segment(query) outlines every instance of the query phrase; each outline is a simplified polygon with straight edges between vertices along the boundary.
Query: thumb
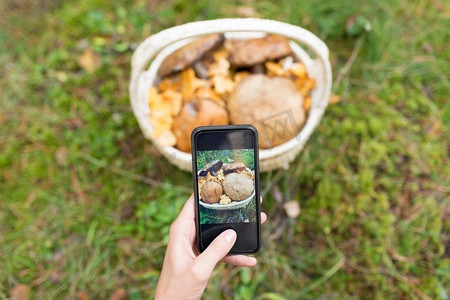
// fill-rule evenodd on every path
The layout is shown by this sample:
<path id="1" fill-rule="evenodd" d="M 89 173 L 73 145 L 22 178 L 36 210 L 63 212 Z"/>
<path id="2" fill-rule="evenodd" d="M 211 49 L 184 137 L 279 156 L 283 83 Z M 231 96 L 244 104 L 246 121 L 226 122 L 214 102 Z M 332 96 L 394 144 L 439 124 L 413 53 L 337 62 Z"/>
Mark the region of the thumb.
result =
<path id="1" fill-rule="evenodd" d="M 211 274 L 215 266 L 220 260 L 226 256 L 233 246 L 236 240 L 237 236 L 236 232 L 232 229 L 228 229 L 215 238 L 211 244 L 196 258 L 196 263 L 203 268 L 205 273 Z"/>

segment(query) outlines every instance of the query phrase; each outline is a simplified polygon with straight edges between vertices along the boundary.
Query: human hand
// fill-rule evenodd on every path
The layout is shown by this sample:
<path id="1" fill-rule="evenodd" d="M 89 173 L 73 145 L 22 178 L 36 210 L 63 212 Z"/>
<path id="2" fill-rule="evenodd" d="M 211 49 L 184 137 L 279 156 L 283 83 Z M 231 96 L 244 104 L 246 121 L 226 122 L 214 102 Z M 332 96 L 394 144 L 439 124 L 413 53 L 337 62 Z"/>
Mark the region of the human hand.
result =
<path id="1" fill-rule="evenodd" d="M 195 242 L 196 235 L 194 205 L 194 197 L 191 195 L 177 218 L 170 227 L 169 241 L 164 259 L 162 271 L 156 289 L 155 299 L 199 299 L 203 292 L 215 266 L 220 261 L 226 262 L 236 266 L 245 267 L 255 266 L 257 262 L 256 258 L 243 255 L 226 256 L 236 241 L 237 235 L 234 230 L 229 229 L 221 233 L 208 247 L 205 251 L 199 254 Z M 267 218 L 266 213 L 261 213 L 261 223 L 265 222 Z"/>

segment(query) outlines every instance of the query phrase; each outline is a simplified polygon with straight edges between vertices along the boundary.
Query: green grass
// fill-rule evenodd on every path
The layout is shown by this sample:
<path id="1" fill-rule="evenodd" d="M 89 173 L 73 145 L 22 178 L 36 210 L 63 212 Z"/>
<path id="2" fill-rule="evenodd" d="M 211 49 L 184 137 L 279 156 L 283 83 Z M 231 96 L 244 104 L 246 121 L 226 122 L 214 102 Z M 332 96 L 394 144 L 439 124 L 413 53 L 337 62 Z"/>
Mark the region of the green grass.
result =
<path id="1" fill-rule="evenodd" d="M 254 196 L 245 206 L 237 209 L 219 210 L 211 209 L 200 206 L 200 223 L 203 224 L 233 223 L 252 222 L 256 222 L 256 206 L 256 199 Z"/>
<path id="2" fill-rule="evenodd" d="M 167 241 L 168 229 L 191 191 L 192 176 L 169 164 L 142 135 L 130 108 L 127 90 L 130 71 L 130 58 L 135 45 L 151 34 L 171 26 L 197 20 L 239 16 L 236 6 L 252 6 L 257 16 L 276 19 L 305 27 L 323 39 L 330 48 L 335 92 L 342 95 L 342 101 L 328 108 L 321 123 L 303 151 L 288 170 L 270 172 L 261 176 L 261 187 L 269 220 L 263 227 L 264 245 L 254 269 L 240 269 L 219 265 L 205 290 L 205 299 L 337 299 L 447 299 L 449 295 L 450 260 L 449 256 L 450 142 L 450 22 L 448 1 L 367 1 L 356 4 L 351 1 L 204 1 L 37 1 L 21 0 L 0 3 L 0 221 L 0 299 L 7 299 L 13 286 L 19 283 L 29 285 L 33 299 L 75 298 L 78 291 L 84 291 L 93 299 L 107 299 L 116 289 L 125 288 L 131 300 L 153 296 Z M 78 67 L 77 60 L 89 44 L 102 58 L 102 67 L 90 75 Z M 298 220 L 288 219 L 283 209 L 283 202 L 297 200 L 303 208 Z M 372 26 L 370 33 L 363 30 L 368 21 Z"/>
<path id="3" fill-rule="evenodd" d="M 254 163 L 255 158 L 254 157 L 254 149 L 235 149 L 233 150 L 215 150 L 197 151 L 197 167 L 199 171 L 208 163 L 210 163 L 215 160 L 221 160 L 225 164 L 232 162 L 241 162 L 245 164 L 248 169 L 253 172 L 255 168 Z"/>

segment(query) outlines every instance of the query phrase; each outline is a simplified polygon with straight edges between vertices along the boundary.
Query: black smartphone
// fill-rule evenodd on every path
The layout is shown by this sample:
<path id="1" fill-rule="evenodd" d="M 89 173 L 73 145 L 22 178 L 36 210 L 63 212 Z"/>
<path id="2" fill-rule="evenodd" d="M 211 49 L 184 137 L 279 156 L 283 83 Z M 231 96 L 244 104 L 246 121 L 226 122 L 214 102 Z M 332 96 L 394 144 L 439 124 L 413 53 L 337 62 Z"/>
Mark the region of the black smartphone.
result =
<path id="1" fill-rule="evenodd" d="M 259 169 L 258 148 L 258 133 L 255 127 L 248 125 L 225 125 L 223 126 L 204 126 L 194 129 L 191 136 L 195 206 L 197 237 L 197 244 L 200 252 L 204 251 L 208 246 L 219 234 L 228 229 L 234 229 L 237 234 L 237 239 L 229 254 L 249 254 L 258 252 L 261 246 L 260 219 Z"/>

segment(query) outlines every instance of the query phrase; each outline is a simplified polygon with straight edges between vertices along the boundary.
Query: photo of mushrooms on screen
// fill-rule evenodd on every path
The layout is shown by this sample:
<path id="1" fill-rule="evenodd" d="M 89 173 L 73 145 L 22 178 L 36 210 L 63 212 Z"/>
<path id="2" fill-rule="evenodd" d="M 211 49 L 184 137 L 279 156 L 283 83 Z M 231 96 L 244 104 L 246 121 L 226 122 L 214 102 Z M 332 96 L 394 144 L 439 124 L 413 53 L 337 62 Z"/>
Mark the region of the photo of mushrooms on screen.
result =
<path id="1" fill-rule="evenodd" d="M 256 207 L 255 186 L 255 170 L 254 149 L 235 149 L 231 150 L 217 150 L 197 151 L 197 159 L 199 203 L 200 220 L 200 224 L 241 223 L 256 222 L 255 205 Z"/>

